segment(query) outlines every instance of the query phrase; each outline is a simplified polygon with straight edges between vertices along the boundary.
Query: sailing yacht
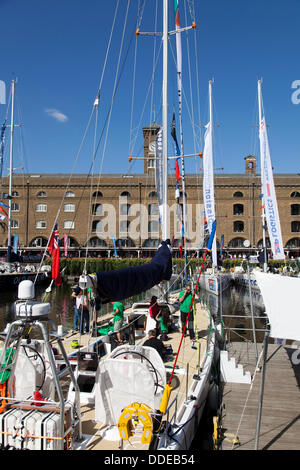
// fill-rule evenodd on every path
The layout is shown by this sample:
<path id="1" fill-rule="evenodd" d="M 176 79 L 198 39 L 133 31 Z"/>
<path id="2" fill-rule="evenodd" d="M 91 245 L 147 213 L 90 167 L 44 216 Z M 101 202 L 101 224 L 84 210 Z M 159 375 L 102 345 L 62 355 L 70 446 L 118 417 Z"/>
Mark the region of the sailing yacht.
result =
<path id="1" fill-rule="evenodd" d="M 222 333 L 212 314 L 195 298 L 203 264 L 196 283 L 186 323 L 181 322 L 178 299 L 179 293 L 173 294 L 169 292 L 168 299 L 158 299 L 158 309 L 168 311 L 171 321 L 164 358 L 152 347 L 144 345 L 148 332 L 154 325 L 149 313 L 149 301 L 135 303 L 125 311 L 124 342 L 120 345 L 116 340 L 116 333 L 101 332 L 100 336 L 92 338 L 88 335 L 78 337 L 71 332 L 64 332 L 49 319 L 51 304 L 35 301 L 33 284 L 20 284 L 18 300 L 15 305 L 16 319 L 3 334 L 4 341 L 1 354 L 2 374 L 9 366 L 9 373 L 2 391 L 3 412 L 0 417 L 3 432 L 0 437 L 3 447 L 48 450 L 54 449 L 129 450 L 185 450 L 190 448 L 204 413 L 206 402 L 209 397 L 209 416 L 216 415 L 218 408 L 218 344 L 222 342 Z M 168 213 L 168 42 L 170 33 L 168 29 L 168 0 L 163 0 L 163 43 L 162 126 L 158 135 L 157 154 L 162 154 L 162 197 L 161 201 L 162 239 L 169 239 Z M 185 336 L 189 316 L 193 310 L 197 340 Z M 31 347 L 27 342 L 30 331 L 38 327 L 42 333 L 42 339 L 33 341 Z M 216 231 L 213 223 L 206 254 L 212 247 Z M 85 271 L 79 281 L 83 288 L 88 278 Z M 80 347 L 76 353 L 73 348 L 76 340 Z M 17 397 L 12 386 L 13 380 L 16 384 Z M 176 28 L 175 34 L 180 34 L 182 28 Z M 69 389 L 65 387 L 65 380 L 69 380 Z M 30 346 L 33 354 L 27 354 Z M 109 314 L 103 321 L 111 319 Z"/>

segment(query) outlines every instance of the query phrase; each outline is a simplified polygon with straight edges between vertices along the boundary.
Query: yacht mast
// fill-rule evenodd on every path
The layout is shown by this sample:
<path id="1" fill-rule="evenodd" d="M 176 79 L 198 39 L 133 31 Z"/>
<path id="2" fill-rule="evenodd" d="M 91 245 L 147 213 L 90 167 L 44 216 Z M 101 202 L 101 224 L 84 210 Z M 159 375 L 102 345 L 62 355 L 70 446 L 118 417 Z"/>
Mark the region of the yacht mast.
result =
<path id="1" fill-rule="evenodd" d="M 162 38 L 163 42 L 163 80 L 162 91 L 163 101 L 162 105 L 163 125 L 163 204 L 162 227 L 162 235 L 164 241 L 169 238 L 168 209 L 168 158 L 167 154 L 168 150 L 168 131 L 167 133 L 168 125 L 168 0 L 163 0 L 163 34 Z"/>
<path id="2" fill-rule="evenodd" d="M 264 260 L 263 269 L 265 273 L 267 270 L 267 256 L 266 241 L 265 220 L 265 209 L 264 207 L 265 195 L 263 195 L 262 200 L 262 226 L 263 240 Z M 261 84 L 261 80 L 258 80 L 258 99 L 259 121 L 259 130 L 261 125 L 262 119 L 262 99 Z M 261 174 L 261 178 L 263 174 L 262 161 L 263 161 L 262 156 L 262 141 L 260 138 L 260 144 Z"/>
<path id="3" fill-rule="evenodd" d="M 12 237 L 11 232 L 11 223 L 12 201 L 12 185 L 13 163 L 13 147 L 14 125 L 14 107 L 15 89 L 15 85 L 16 81 L 12 79 L 12 89 L 11 87 L 12 92 L 11 115 L 11 122 L 10 145 L 10 161 L 9 184 L 9 201 L 8 224 L 8 239 L 7 258 L 7 262 L 10 263 L 11 261 L 11 253 L 12 249 L 11 242 Z"/>

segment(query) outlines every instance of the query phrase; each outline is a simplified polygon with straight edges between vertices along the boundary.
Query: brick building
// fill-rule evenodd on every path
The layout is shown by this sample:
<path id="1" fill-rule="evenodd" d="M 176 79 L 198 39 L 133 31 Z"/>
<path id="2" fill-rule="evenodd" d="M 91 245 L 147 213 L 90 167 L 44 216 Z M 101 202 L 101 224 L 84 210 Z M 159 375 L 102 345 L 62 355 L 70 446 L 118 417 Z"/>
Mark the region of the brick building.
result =
<path id="1" fill-rule="evenodd" d="M 88 246 L 90 255 L 109 256 L 113 254 L 113 237 L 120 254 L 149 255 L 159 242 L 159 219 L 154 177 L 155 160 L 153 146 L 158 127 L 154 124 L 143 129 L 144 137 L 144 173 L 131 175 L 105 174 L 100 177 L 81 174 L 74 175 L 68 185 L 70 175 L 56 174 L 36 174 L 14 175 L 13 180 L 12 215 L 12 234 L 17 233 L 19 237 L 19 247 L 35 251 L 46 245 L 59 210 L 58 221 L 61 243 L 65 233 L 69 238 L 70 254 L 76 255 L 85 253 L 84 247 Z M 224 234 L 225 250 L 230 253 L 239 254 L 245 251 L 255 252 L 262 246 L 261 195 L 260 176 L 256 170 L 256 157 L 252 155 L 245 157 L 245 174 L 231 174 L 215 175 L 215 193 L 218 245 L 222 234 Z M 290 256 L 298 256 L 300 252 L 300 176 L 296 174 L 275 174 L 274 176 L 284 247 Z M 187 174 L 186 180 L 187 224 L 187 248 L 200 253 L 203 242 L 203 218 L 202 175 Z M 169 179 L 170 238 L 174 237 L 174 246 L 178 248 L 182 244 L 180 226 L 176 215 L 175 190 L 175 179 L 173 174 Z M 0 252 L 3 253 L 7 243 L 7 226 L 4 221 L 0 228 Z M 8 193 L 8 180 L 2 179 L 2 192 Z M 246 249 L 243 245 L 244 240 L 250 240 L 250 248 Z"/>

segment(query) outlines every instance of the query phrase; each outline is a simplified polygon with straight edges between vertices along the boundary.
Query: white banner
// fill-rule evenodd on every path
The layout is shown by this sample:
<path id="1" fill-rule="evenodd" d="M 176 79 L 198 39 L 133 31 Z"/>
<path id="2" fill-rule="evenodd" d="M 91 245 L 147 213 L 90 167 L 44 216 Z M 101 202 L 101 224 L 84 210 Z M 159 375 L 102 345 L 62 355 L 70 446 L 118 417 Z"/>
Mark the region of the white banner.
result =
<path id="1" fill-rule="evenodd" d="M 212 135 L 211 123 L 209 122 L 206 126 L 206 130 L 204 140 L 203 165 L 203 199 L 204 203 L 205 211 L 209 233 L 211 233 L 212 225 L 215 220 L 215 205 L 214 196 L 213 163 Z M 213 266 L 217 266 L 216 241 L 216 237 L 214 237 L 212 249 L 212 256 Z"/>
<path id="2" fill-rule="evenodd" d="M 277 260 L 285 258 L 283 247 L 280 223 L 275 190 L 270 153 L 265 121 L 264 115 L 260 123 L 260 130 L 259 134 L 260 142 L 261 168 L 261 178 L 263 198 L 265 209 L 267 223 L 270 242 L 273 255 L 273 258 Z"/>

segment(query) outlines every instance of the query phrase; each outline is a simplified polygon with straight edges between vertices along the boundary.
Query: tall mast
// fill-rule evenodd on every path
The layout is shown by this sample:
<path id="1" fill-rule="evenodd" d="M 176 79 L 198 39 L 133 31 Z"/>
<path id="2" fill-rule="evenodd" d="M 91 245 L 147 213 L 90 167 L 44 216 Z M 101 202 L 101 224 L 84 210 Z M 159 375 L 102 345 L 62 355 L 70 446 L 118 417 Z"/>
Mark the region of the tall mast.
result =
<path id="1" fill-rule="evenodd" d="M 209 112 L 210 132 L 210 146 L 212 154 L 211 158 L 212 158 L 211 164 L 212 166 L 212 179 L 214 178 L 213 173 L 213 116 L 212 95 L 212 80 L 209 80 Z M 214 237 L 212 248 L 212 266 L 215 267 L 217 266 L 217 262 L 216 243 L 216 237 Z M 214 190 L 214 184 L 213 186 L 213 192 Z"/>
<path id="2" fill-rule="evenodd" d="M 11 243 L 12 236 L 11 235 L 11 223 L 12 201 L 12 185 L 13 163 L 13 147 L 14 125 L 14 109 L 15 87 L 15 80 L 12 80 L 12 92 L 11 115 L 11 122 L 10 145 L 10 161 L 9 184 L 9 202 L 8 225 L 8 241 L 7 258 L 7 262 L 11 262 L 11 252 L 12 248 Z"/>
<path id="3" fill-rule="evenodd" d="M 263 239 L 264 261 L 263 269 L 265 273 L 267 270 L 267 256 L 266 241 L 265 220 L 265 210 L 264 205 L 265 195 L 263 195 L 262 198 L 262 227 Z M 259 130 L 260 130 L 262 119 L 262 99 L 261 84 L 261 80 L 258 80 L 258 99 L 259 121 Z M 263 150 L 262 149 L 262 139 L 260 139 L 260 147 L 261 173 L 261 177 L 262 179 L 263 172 L 262 161 L 263 163 L 262 154 Z"/>
<path id="4" fill-rule="evenodd" d="M 169 239 L 168 214 L 168 158 L 167 154 L 168 150 L 168 131 L 167 133 L 168 125 L 168 0 L 163 0 L 163 34 L 162 38 L 163 42 L 163 83 L 162 88 L 163 102 L 162 106 L 163 122 L 163 203 L 162 232 L 163 240 Z"/>

